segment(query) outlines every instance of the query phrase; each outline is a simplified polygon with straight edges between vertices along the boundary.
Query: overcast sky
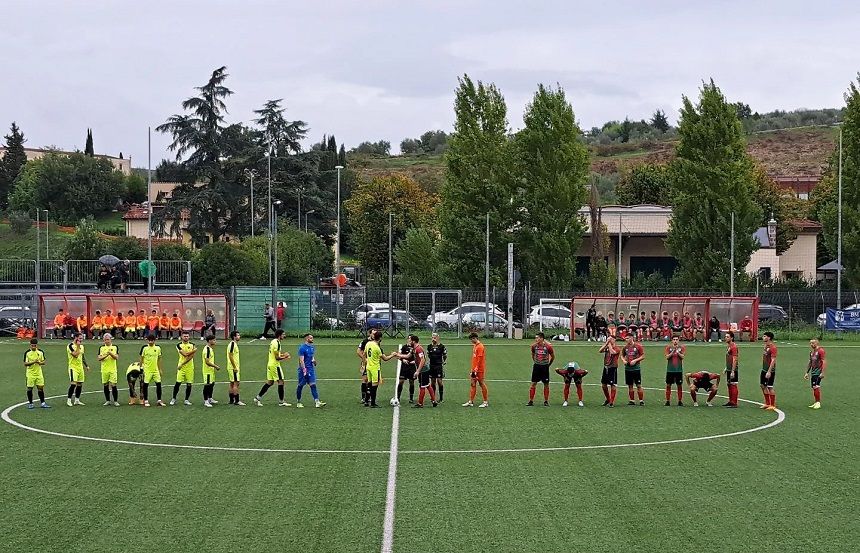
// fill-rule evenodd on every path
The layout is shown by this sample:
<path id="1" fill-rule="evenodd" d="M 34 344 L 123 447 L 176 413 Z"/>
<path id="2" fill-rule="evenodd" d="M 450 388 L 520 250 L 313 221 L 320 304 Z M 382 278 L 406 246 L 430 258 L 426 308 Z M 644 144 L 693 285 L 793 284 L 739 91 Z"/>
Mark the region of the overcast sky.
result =
<path id="1" fill-rule="evenodd" d="M 163 123 L 215 68 L 226 64 L 233 96 L 228 100 L 228 121 L 249 121 L 266 99 L 285 98 L 288 118 L 307 121 L 313 141 L 332 133 L 349 148 L 364 140 L 388 139 L 396 150 L 400 140 L 437 127 L 449 131 L 453 123 L 452 98 L 459 74 L 496 83 L 507 99 L 511 129 L 520 128 L 523 109 L 539 83 L 562 84 L 583 129 L 612 119 L 647 118 L 660 107 L 675 120 L 682 94 L 695 95 L 702 80 L 712 77 L 731 101 L 745 100 L 755 111 L 842 106 L 844 91 L 860 69 L 860 9 L 854 1 L 621 1 L 613 2 L 481 0 L 379 1 L 148 0 L 139 2 L 98 0 L 0 0 L 0 57 L 3 69 L 0 87 L 0 123 L 5 135 L 12 120 L 20 124 L 31 147 L 83 148 L 88 126 L 93 129 L 96 153 L 132 155 L 134 166 L 146 166 L 146 128 Z M 168 155 L 168 137 L 153 133 L 153 165 Z"/>

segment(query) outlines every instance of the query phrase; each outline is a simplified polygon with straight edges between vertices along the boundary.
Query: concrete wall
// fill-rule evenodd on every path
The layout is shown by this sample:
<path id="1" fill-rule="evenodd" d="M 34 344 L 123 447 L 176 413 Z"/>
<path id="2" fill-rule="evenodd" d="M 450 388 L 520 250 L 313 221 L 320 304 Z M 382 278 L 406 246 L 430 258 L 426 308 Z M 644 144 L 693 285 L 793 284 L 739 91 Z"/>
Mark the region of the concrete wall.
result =
<path id="1" fill-rule="evenodd" d="M 812 283 L 816 282 L 817 270 L 816 260 L 817 256 L 817 244 L 816 235 L 812 234 L 800 234 L 789 249 L 780 257 L 779 275 L 783 277 L 788 274 L 800 272 L 803 279 Z"/>

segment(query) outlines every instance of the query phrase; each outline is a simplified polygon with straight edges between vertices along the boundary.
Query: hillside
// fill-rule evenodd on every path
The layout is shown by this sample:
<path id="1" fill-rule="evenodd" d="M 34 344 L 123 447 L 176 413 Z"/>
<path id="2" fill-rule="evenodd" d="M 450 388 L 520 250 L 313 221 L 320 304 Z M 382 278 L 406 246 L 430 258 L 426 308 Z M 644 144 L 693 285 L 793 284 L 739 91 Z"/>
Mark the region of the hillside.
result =
<path id="1" fill-rule="evenodd" d="M 807 127 L 755 133 L 748 137 L 748 153 L 772 175 L 821 175 L 838 140 L 838 130 L 830 127 Z M 352 154 L 349 162 L 365 180 L 388 173 L 403 173 L 413 178 L 427 190 L 438 191 L 444 177 L 445 165 L 441 155 L 406 155 L 386 157 Z M 616 174 L 628 166 L 646 162 L 665 163 L 673 158 L 676 141 L 653 141 L 649 142 L 618 144 L 592 147 L 592 171 L 605 175 Z"/>

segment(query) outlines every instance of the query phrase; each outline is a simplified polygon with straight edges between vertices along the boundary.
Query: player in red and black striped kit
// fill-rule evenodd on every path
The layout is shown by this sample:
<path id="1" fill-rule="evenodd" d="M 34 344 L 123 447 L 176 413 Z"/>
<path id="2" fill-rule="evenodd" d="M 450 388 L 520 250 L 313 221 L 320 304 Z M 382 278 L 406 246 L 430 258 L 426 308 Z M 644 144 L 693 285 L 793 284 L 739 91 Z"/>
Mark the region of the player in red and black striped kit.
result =
<path id="1" fill-rule="evenodd" d="M 601 378 L 601 384 L 605 399 L 603 406 L 614 407 L 617 389 L 617 378 L 618 360 L 620 351 L 616 346 L 614 337 L 610 335 L 598 351 L 604 354 L 604 366 Z"/>
<path id="2" fill-rule="evenodd" d="M 687 373 L 685 376 L 686 382 L 689 386 L 689 389 L 694 408 L 698 406 L 697 397 L 697 391 L 702 390 L 709 392 L 706 403 L 707 407 L 713 407 L 712 401 L 717 394 L 719 382 L 721 378 L 719 374 L 706 371 L 700 371 L 693 373 Z"/>
<path id="3" fill-rule="evenodd" d="M 811 350 L 807 369 L 803 379 L 811 380 L 811 385 L 814 397 L 814 403 L 808 407 L 816 410 L 821 408 L 821 393 L 820 386 L 825 375 L 826 365 L 826 352 L 820 345 L 818 339 L 811 339 L 810 344 Z"/>
<path id="4" fill-rule="evenodd" d="M 735 336 L 733 331 L 728 331 L 725 335 L 725 342 L 727 347 L 726 354 L 726 364 L 725 371 L 727 378 L 728 395 L 729 397 L 728 402 L 723 405 L 729 408 L 737 408 L 739 391 L 738 390 L 738 349 L 734 340 Z"/>
<path id="5" fill-rule="evenodd" d="M 543 333 L 539 332 L 536 336 L 536 340 L 531 346 L 531 353 L 533 361 L 533 365 L 531 383 L 529 390 L 529 400 L 526 406 L 533 406 L 537 382 L 543 382 L 544 406 L 549 406 L 548 402 L 550 393 L 549 385 L 550 379 L 549 369 L 555 357 L 553 347 L 546 341 Z"/>
<path id="6" fill-rule="evenodd" d="M 775 386 L 777 347 L 773 342 L 774 334 L 769 331 L 763 334 L 764 350 L 762 364 L 762 369 L 760 377 L 760 383 L 765 403 L 761 408 L 771 410 L 776 410 L 775 399 Z"/>

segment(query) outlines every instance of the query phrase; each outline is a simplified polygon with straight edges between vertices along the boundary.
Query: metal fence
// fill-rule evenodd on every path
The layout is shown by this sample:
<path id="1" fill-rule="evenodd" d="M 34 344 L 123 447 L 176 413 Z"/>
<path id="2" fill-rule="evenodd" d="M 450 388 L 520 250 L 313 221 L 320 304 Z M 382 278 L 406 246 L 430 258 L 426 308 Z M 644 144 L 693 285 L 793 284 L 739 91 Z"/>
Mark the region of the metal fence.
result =
<path id="1" fill-rule="evenodd" d="M 36 271 L 36 260 L 14 260 L 0 259 L 0 287 L 7 289 L 14 288 L 29 288 L 55 290 L 67 290 L 96 289 L 98 285 L 98 274 L 101 264 L 96 260 L 40 260 Z M 153 280 L 153 290 L 165 290 L 170 289 L 191 290 L 191 262 L 183 260 L 153 260 L 156 270 Z M 132 289 L 146 290 L 148 280 L 141 275 L 138 266 L 141 260 L 130 260 L 127 286 Z"/>

